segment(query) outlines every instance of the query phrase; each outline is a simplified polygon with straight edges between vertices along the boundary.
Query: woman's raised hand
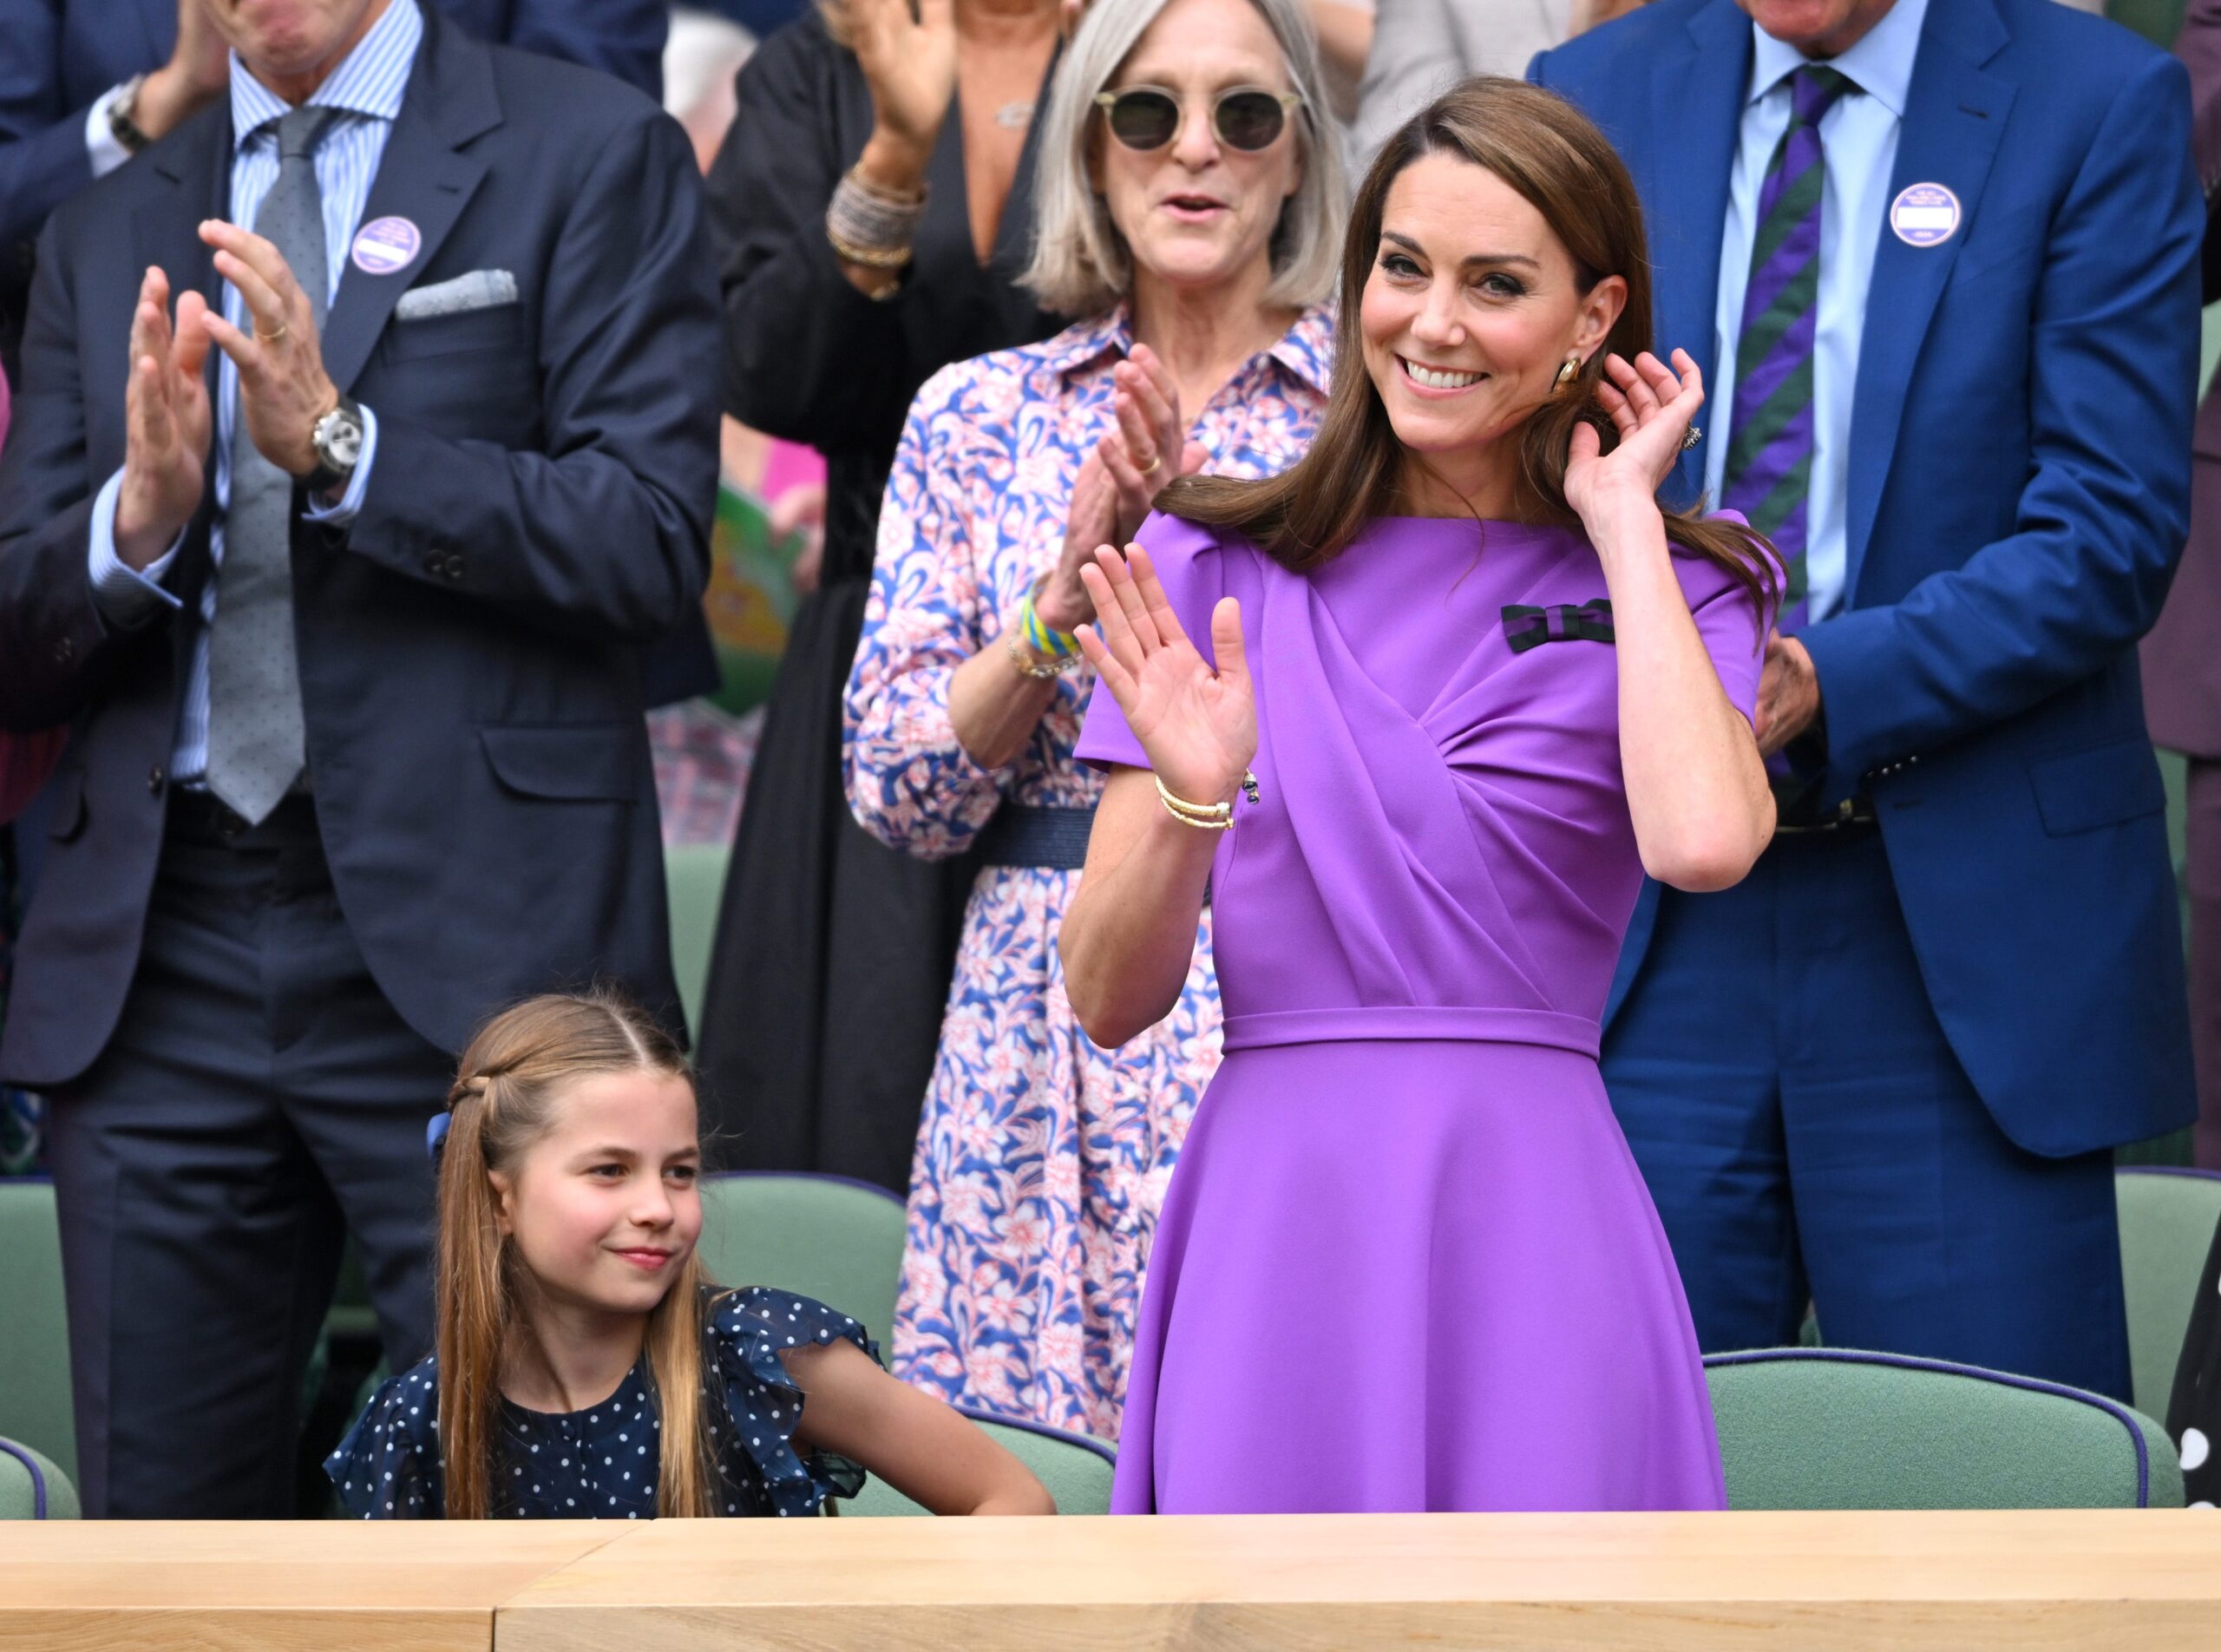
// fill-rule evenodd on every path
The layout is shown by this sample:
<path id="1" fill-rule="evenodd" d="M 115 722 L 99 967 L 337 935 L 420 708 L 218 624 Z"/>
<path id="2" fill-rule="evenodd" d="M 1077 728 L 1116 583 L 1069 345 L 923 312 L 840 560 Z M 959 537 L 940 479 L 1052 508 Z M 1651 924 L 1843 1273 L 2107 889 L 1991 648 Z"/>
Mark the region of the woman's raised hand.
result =
<path id="1" fill-rule="evenodd" d="M 1187 441 L 1176 381 L 1160 358 L 1144 344 L 1136 344 L 1129 359 L 1113 369 L 1115 426 L 1097 441 L 1096 451 L 1117 488 L 1118 507 L 1116 542 L 1130 541 L 1163 488 L 1180 476 L 1195 473 L 1207 460 L 1202 445 Z"/>
<path id="2" fill-rule="evenodd" d="M 843 0 L 852 48 L 871 92 L 878 143 L 867 152 L 868 168 L 879 181 L 906 189 L 920 182 L 953 100 L 957 75 L 957 41 L 953 0 L 919 0 L 914 16 L 910 0 Z M 868 165 L 876 159 L 907 175 L 877 178 L 878 167 Z M 883 153 L 889 145 L 898 153 L 890 156 Z"/>
<path id="3" fill-rule="evenodd" d="M 1247 666 L 1237 600 L 1225 597 L 1215 606 L 1210 625 L 1217 671 L 1207 664 L 1185 633 L 1143 547 L 1133 543 L 1124 556 L 1104 544 L 1081 575 L 1096 606 L 1097 621 L 1078 633 L 1081 646 L 1119 707 L 1161 783 L 1179 798 L 1201 805 L 1233 800 L 1256 751 L 1257 735 L 1254 688 Z"/>
<path id="4" fill-rule="evenodd" d="M 1631 495 L 1651 500 L 1672 471 L 1694 416 L 1705 401 L 1701 373 L 1686 351 L 1675 350 L 1671 368 L 1646 351 L 1631 364 L 1615 354 L 1607 357 L 1604 377 L 1597 385 L 1596 397 L 1618 431 L 1618 444 L 1604 456 L 1597 430 L 1584 423 L 1574 430 L 1564 483 L 1567 501 L 1595 532 L 1595 513 Z"/>

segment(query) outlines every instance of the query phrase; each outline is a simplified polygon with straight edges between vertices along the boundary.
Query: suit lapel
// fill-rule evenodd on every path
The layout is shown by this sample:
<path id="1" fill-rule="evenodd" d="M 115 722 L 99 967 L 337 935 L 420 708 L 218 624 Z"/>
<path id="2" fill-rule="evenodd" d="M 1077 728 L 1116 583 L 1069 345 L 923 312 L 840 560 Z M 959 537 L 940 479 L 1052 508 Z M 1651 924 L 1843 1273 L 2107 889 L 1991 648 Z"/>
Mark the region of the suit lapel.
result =
<path id="1" fill-rule="evenodd" d="M 1971 226 L 1978 221 L 1980 200 L 2013 99 L 2014 86 L 1981 69 L 2008 37 L 1989 0 L 1936 1 L 1927 12 L 1890 183 L 1891 199 L 1914 183 L 1940 183 L 1953 191 L 1961 206 L 1960 231 L 1937 246 L 1918 248 L 1901 240 L 1885 222 L 1874 229 L 1879 239 L 1861 338 L 1849 438 L 1846 601 L 1853 600 L 1899 432 L 1910 384 L 1938 302 Z"/>
<path id="2" fill-rule="evenodd" d="M 1653 133 L 1647 143 L 1622 145 L 1626 154 L 1655 156 L 1646 197 L 1656 206 L 1649 222 L 1656 290 L 1654 346 L 1661 354 L 1676 347 L 1688 351 L 1709 383 L 1714 378 L 1715 322 L 1721 240 L 1750 68 L 1752 23 L 1734 0 L 1716 0 L 1688 18 L 1686 39 L 1653 64 L 1652 118 L 1672 126 L 1672 134 Z M 1675 469 L 1675 492 L 1684 501 L 1694 501 L 1702 488 L 1702 448 L 1683 455 Z"/>
<path id="3" fill-rule="evenodd" d="M 409 263 L 389 273 L 372 274 L 348 258 L 322 340 L 325 371 L 343 390 L 352 388 L 401 296 L 431 263 L 485 174 L 485 164 L 459 151 L 463 144 L 501 122 L 498 102 L 486 49 L 459 34 L 448 35 L 430 9 L 425 9 L 425 34 L 398 116 L 390 134 L 363 214 L 364 226 L 388 217 L 408 220 L 420 236 L 419 249 Z"/>

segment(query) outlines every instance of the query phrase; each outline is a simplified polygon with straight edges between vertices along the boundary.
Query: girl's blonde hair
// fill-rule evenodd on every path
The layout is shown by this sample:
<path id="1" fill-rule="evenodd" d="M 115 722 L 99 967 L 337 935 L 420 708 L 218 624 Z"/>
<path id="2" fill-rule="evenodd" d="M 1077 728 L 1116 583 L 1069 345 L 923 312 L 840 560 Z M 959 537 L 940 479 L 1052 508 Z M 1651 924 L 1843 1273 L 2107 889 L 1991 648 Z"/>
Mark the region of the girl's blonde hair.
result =
<path id="1" fill-rule="evenodd" d="M 526 1151 L 550 1131 L 561 1092 L 580 1078 L 626 1072 L 692 1079 L 685 1057 L 672 1039 L 639 1008 L 612 992 L 536 996 L 496 1016 L 480 1031 L 463 1054 L 447 1103 L 451 1117 L 439 1170 L 438 1413 L 448 1518 L 483 1518 L 489 1513 L 492 1453 L 500 1428 L 500 1372 L 508 1329 L 518 1321 L 514 1249 L 501 1230 L 491 1172 L 514 1173 Z M 649 1314 L 645 1341 L 650 1386 L 660 1421 L 658 1513 L 665 1517 L 711 1516 L 717 1474 L 703 1399 L 701 1294 L 708 1282 L 697 1254 L 690 1253 L 668 1293 Z"/>
<path id="2" fill-rule="evenodd" d="M 1100 135 L 1096 95 L 1104 90 L 1169 0 L 1093 0 L 1058 65 L 1038 133 L 1035 179 L 1036 226 L 1031 263 L 1020 280 L 1047 309 L 1071 317 L 1095 316 L 1130 294 L 1132 256 L 1090 176 L 1091 148 Z M 1266 302 L 1300 308 L 1321 301 L 1333 291 L 1349 198 L 1341 130 L 1328 102 L 1314 28 L 1301 0 L 1250 0 L 1274 35 L 1293 88 L 1302 102 L 1290 117 L 1301 170 L 1298 187 L 1284 204 L 1270 244 L 1271 279 Z"/>

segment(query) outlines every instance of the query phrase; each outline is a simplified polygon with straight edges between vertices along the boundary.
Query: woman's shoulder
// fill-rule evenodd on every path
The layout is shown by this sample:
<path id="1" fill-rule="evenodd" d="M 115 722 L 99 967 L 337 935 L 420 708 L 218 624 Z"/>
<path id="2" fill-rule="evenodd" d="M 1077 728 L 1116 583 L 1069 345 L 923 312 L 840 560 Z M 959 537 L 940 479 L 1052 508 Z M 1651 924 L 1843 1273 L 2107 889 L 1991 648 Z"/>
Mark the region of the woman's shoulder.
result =
<path id="1" fill-rule="evenodd" d="M 873 1351 L 867 1328 L 855 1317 L 805 1295 L 774 1288 L 759 1286 L 705 1291 L 705 1325 L 717 1343 L 747 1356 L 775 1355 L 788 1349 L 846 1340 L 868 1352 Z"/>
<path id="2" fill-rule="evenodd" d="M 1678 524 L 1668 523 L 1669 547 L 1675 575 L 1693 611 L 1732 592 L 1748 594 L 1748 583 L 1719 558 L 1691 544 L 1678 534 Z M 1753 532 L 1742 538 L 1762 564 L 1776 592 L 1780 589 L 1785 574 L 1779 557 L 1768 542 Z M 1706 524 L 1748 530 L 1747 519 L 1733 510 L 1709 512 L 1701 519 Z"/>
<path id="3" fill-rule="evenodd" d="M 1068 398 L 1067 371 L 1101 355 L 1108 346 L 1104 318 L 1076 323 L 1047 339 L 1006 347 L 948 364 L 930 375 L 917 394 L 913 407 L 931 414 L 953 410 L 977 418 L 1006 416 L 1016 404 L 1059 403 Z"/>
<path id="4" fill-rule="evenodd" d="M 739 70 L 742 87 L 754 83 L 796 88 L 823 87 L 833 78 L 853 76 L 861 82 L 862 74 L 849 49 L 835 39 L 819 7 L 807 4 L 800 15 L 764 36 Z"/>
<path id="5" fill-rule="evenodd" d="M 368 1518 L 436 1514 L 439 1506 L 438 1379 L 436 1356 L 428 1356 L 417 1365 L 381 1384 L 351 1430 L 325 1461 L 325 1470 L 343 1504 L 355 1516 Z"/>

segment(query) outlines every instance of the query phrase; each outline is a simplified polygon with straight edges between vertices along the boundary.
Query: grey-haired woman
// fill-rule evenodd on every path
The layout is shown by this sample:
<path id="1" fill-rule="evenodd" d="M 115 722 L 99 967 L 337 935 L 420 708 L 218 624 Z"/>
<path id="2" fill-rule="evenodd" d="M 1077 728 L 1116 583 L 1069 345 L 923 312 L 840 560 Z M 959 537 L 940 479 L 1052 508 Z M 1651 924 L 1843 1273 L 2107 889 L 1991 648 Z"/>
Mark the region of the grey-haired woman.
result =
<path id="1" fill-rule="evenodd" d="M 1186 989 L 1164 1020 L 1113 1054 L 1088 1042 L 1065 999 L 1055 945 L 1102 782 L 1071 757 L 1092 677 L 1078 669 L 1071 631 L 1092 613 L 1077 570 L 1097 545 L 1130 540 L 1165 482 L 1186 471 L 1261 477 L 1293 463 L 1315 430 L 1329 370 L 1332 323 L 1319 302 L 1331 286 L 1345 211 L 1340 138 L 1321 100 L 1317 49 L 1302 0 L 1096 0 L 1060 63 L 1039 139 L 1037 242 L 1025 281 L 1046 305 L 1082 320 L 1052 339 L 960 363 L 928 380 L 911 409 L 881 515 L 877 564 L 845 710 L 846 774 L 850 804 L 872 834 L 921 858 L 979 857 L 916 1147 L 894 1370 L 950 1400 L 1115 1439 L 1143 1263 L 1163 1191 L 1199 1091 L 1218 1064 L 1220 1017 L 1205 915 Z"/>

